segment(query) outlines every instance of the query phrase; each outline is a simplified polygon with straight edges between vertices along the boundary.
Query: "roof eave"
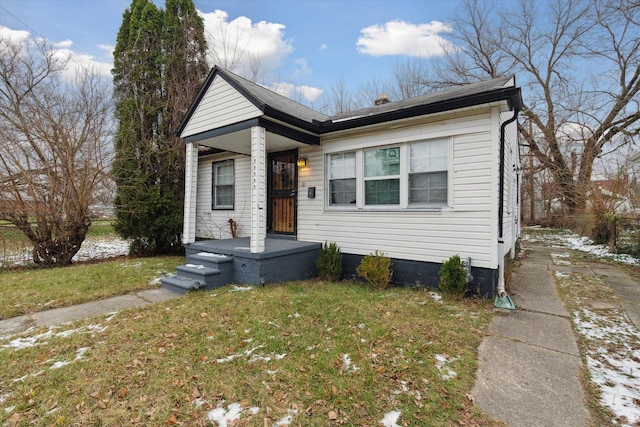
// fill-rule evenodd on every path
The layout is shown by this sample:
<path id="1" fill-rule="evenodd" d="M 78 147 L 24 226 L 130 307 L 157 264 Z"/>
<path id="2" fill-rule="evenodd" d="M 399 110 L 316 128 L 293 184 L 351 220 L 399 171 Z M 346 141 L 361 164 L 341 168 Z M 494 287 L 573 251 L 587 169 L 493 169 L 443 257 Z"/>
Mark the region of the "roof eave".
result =
<path id="1" fill-rule="evenodd" d="M 403 109 L 365 116 L 358 117 L 351 120 L 342 120 L 338 122 L 328 121 L 317 123 L 320 134 L 328 133 L 345 130 L 392 121 L 449 111 L 502 101 L 506 101 L 510 110 L 515 110 L 520 111 L 522 104 L 521 93 L 520 88 L 512 87 L 500 89 L 489 92 L 475 94 L 453 99 L 445 100 L 433 103 L 413 106 Z"/>

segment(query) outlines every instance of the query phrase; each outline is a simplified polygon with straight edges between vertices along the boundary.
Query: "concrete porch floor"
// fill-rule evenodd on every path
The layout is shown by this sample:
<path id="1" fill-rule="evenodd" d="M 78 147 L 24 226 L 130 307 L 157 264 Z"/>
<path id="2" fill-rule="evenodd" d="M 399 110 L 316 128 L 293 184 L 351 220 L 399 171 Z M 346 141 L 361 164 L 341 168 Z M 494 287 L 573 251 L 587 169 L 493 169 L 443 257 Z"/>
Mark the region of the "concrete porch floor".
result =
<path id="1" fill-rule="evenodd" d="M 274 237 L 267 237 L 265 244 L 265 251 L 261 253 L 250 253 L 250 241 L 249 237 L 241 237 L 239 238 L 212 240 L 204 240 L 191 243 L 186 245 L 187 255 L 198 252 L 205 252 L 238 256 L 251 259 L 265 259 L 295 254 L 310 251 L 320 250 L 323 244 L 319 243 L 306 242 L 284 238 Z"/>

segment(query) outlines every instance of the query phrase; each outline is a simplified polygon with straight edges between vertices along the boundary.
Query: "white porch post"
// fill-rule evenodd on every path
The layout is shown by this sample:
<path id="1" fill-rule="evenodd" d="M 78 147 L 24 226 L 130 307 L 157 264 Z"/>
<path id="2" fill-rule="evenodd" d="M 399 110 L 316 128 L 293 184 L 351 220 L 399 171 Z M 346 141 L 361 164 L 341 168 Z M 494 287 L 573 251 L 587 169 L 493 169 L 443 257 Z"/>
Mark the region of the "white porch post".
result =
<path id="1" fill-rule="evenodd" d="M 251 253 L 261 253 L 265 251 L 266 229 L 267 212 L 266 207 L 266 192 L 267 188 L 266 169 L 266 136 L 265 129 L 259 126 L 251 127 L 251 224 L 250 247 Z"/>
<path id="2" fill-rule="evenodd" d="M 196 205 L 197 191 L 198 154 L 198 145 L 194 143 L 186 143 L 185 170 L 185 183 L 184 206 L 184 218 L 182 244 L 186 244 L 195 242 Z"/>

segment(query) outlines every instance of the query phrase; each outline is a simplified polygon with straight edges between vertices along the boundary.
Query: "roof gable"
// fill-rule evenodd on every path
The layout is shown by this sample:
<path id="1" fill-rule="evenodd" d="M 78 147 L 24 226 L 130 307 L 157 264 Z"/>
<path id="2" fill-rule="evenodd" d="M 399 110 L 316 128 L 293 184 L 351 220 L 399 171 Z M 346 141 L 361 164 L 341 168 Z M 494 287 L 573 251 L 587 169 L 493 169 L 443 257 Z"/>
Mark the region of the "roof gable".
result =
<path id="1" fill-rule="evenodd" d="M 181 137 L 186 137 L 237 123 L 237 122 L 260 117 L 264 113 L 251 100 L 247 98 L 223 78 L 217 75 L 213 75 L 211 81 L 204 87 L 186 118 L 179 132 Z"/>

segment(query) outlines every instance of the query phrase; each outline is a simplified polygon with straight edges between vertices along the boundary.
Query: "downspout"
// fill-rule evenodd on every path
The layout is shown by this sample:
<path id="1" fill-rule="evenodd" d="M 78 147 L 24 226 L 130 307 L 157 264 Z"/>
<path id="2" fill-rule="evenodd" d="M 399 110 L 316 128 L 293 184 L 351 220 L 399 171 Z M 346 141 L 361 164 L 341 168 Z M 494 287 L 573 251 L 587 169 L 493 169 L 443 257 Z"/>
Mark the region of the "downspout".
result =
<path id="1" fill-rule="evenodd" d="M 504 190 L 505 168 L 504 164 L 505 150 L 505 132 L 506 126 L 517 120 L 519 109 L 514 106 L 514 113 L 512 117 L 502 123 L 500 130 L 500 143 L 499 182 L 499 198 L 498 225 L 499 229 L 498 244 L 498 262 L 499 260 L 497 292 L 498 297 L 502 297 L 506 296 L 504 277 L 504 243 L 503 234 L 504 212 Z"/>

